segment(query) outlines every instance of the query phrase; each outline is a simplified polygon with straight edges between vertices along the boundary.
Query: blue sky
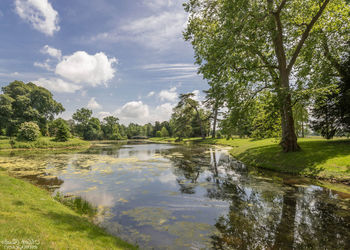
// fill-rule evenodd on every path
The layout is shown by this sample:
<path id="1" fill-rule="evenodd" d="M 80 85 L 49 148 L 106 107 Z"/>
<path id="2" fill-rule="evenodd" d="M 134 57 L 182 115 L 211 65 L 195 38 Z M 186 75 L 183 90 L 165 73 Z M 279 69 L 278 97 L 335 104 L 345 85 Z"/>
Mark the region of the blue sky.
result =
<path id="1" fill-rule="evenodd" d="M 93 110 L 95 116 L 101 118 L 107 115 L 117 115 L 124 124 L 131 122 L 144 123 L 169 119 L 173 107 L 176 103 L 178 94 L 194 91 L 201 96 L 201 91 L 208 88 L 206 81 L 196 74 L 197 68 L 194 64 L 193 51 L 190 44 L 182 39 L 182 34 L 188 17 L 182 6 L 183 1 L 168 0 L 31 0 L 0 0 L 0 86 L 4 86 L 13 80 L 30 81 L 47 88 L 54 94 L 54 98 L 63 104 L 66 110 L 62 117 L 69 119 L 77 108 L 87 107 Z"/>

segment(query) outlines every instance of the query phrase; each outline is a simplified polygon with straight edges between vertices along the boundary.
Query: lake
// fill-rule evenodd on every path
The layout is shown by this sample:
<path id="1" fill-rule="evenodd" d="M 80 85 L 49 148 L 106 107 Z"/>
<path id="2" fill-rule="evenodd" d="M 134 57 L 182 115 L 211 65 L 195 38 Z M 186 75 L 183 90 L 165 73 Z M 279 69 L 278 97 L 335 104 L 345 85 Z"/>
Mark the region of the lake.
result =
<path id="1" fill-rule="evenodd" d="M 248 167 L 229 156 L 227 148 L 222 147 L 191 145 L 177 145 L 137 142 L 120 143 L 100 142 L 85 151 L 15 151 L 8 155 L 0 155 L 0 166 L 9 170 L 10 174 L 30 181 L 49 190 L 67 195 L 77 195 L 81 196 L 97 207 L 99 211 L 95 221 L 112 234 L 140 246 L 141 249 L 306 249 L 350 249 L 350 195 L 319 186 L 317 181 L 303 178 L 263 171 Z"/>

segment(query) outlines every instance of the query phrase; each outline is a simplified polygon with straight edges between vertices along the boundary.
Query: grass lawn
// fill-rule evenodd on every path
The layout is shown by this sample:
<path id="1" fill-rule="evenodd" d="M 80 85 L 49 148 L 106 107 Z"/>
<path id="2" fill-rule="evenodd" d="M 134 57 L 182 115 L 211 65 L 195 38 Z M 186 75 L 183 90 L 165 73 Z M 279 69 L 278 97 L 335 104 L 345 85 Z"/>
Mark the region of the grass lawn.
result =
<path id="1" fill-rule="evenodd" d="M 223 145 L 233 147 L 230 151 L 233 157 L 249 165 L 286 173 L 295 174 L 331 180 L 348 183 L 350 182 L 350 140 L 340 139 L 327 140 L 319 138 L 302 138 L 298 140 L 299 145 L 301 146 L 302 150 L 298 152 L 288 153 L 283 153 L 276 139 L 265 139 L 261 140 L 249 139 L 209 139 L 202 140 L 199 138 L 193 138 L 189 139 L 185 139 L 184 142 L 194 142 L 206 144 Z M 174 142 L 175 138 L 152 138 L 151 141 L 166 142 Z"/>
<path id="2" fill-rule="evenodd" d="M 26 241 L 25 245 L 17 244 L 16 246 L 24 248 L 31 244 L 39 249 L 136 249 L 135 247 L 119 239 L 109 235 L 97 226 L 91 223 L 85 218 L 79 215 L 67 207 L 53 199 L 48 192 L 24 181 L 10 177 L 3 171 L 0 171 L 0 249 L 6 249 L 6 243 L 12 243 L 17 239 L 19 242 Z M 31 250 L 37 248 L 27 248 Z"/>
<path id="3" fill-rule="evenodd" d="M 55 148 L 70 148 L 88 146 L 90 145 L 90 142 L 85 141 L 78 138 L 72 138 L 70 139 L 66 142 L 58 142 L 53 139 L 55 138 L 49 137 L 41 137 L 37 140 L 33 142 L 28 142 L 18 141 L 15 139 L 11 139 L 7 137 L 0 137 L 0 150 L 3 149 L 34 149 Z"/>

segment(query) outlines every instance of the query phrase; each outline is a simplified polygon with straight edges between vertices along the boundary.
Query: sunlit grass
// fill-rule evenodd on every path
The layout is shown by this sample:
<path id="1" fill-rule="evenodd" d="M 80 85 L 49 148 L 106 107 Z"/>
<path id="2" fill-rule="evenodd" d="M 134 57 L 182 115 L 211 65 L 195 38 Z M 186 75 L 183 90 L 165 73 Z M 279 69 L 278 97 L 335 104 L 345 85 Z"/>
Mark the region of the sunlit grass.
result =
<path id="1" fill-rule="evenodd" d="M 31 142 L 27 142 L 19 141 L 13 138 L 13 139 L 3 137 L 1 138 L 0 139 L 0 149 L 32 149 L 53 148 L 67 148 L 76 147 L 89 146 L 90 142 L 85 141 L 78 138 L 72 138 L 65 142 L 59 142 L 54 140 L 54 138 L 50 137 L 41 137 L 35 141 Z"/>
<path id="2" fill-rule="evenodd" d="M 78 196 L 76 197 L 66 197 L 62 194 L 58 192 L 55 194 L 54 198 L 57 202 L 58 201 L 81 215 L 84 215 L 90 217 L 88 218 L 93 218 L 97 213 L 97 208 L 87 201 L 83 199 L 84 198 Z"/>
<path id="3" fill-rule="evenodd" d="M 4 172 L 0 171 L 0 237 L 1 241 L 15 239 L 20 241 L 25 240 L 33 240 L 40 243 L 39 249 L 134 249 L 134 247 L 123 241 L 108 234 L 103 230 L 64 205 L 54 200 L 49 193 L 27 182 L 7 176 Z"/>

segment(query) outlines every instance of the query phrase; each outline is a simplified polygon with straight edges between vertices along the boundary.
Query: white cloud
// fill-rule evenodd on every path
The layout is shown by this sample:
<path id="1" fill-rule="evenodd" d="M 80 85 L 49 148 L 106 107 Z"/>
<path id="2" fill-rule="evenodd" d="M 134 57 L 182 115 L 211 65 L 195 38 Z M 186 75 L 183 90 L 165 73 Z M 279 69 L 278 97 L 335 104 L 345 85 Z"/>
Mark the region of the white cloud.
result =
<path id="1" fill-rule="evenodd" d="M 59 60 L 61 59 L 62 55 L 61 50 L 51 47 L 47 45 L 46 45 L 41 49 L 41 53 L 50 55 L 50 56 L 58 59 Z"/>
<path id="2" fill-rule="evenodd" d="M 121 123 L 126 125 L 132 122 L 140 124 L 145 124 L 150 122 L 153 123 L 156 121 L 166 121 L 170 119 L 173 109 L 175 105 L 170 103 L 166 103 L 159 105 L 155 107 L 150 107 L 146 104 L 141 101 L 134 101 L 126 103 L 121 109 L 116 110 L 113 114 L 119 118 Z M 112 114 L 108 112 L 100 112 L 99 115 L 101 117 Z"/>
<path id="3" fill-rule="evenodd" d="M 106 117 L 111 116 L 113 116 L 113 114 L 109 112 L 102 112 L 104 111 L 98 113 L 98 117 L 101 121 L 102 120 Z"/>
<path id="4" fill-rule="evenodd" d="M 155 95 L 155 93 L 156 92 L 152 91 L 148 93 L 147 97 L 151 97 Z"/>
<path id="5" fill-rule="evenodd" d="M 145 0 L 143 1 L 144 5 L 145 5 L 151 9 L 159 10 L 160 9 L 166 7 L 173 7 L 175 3 L 175 1 L 173 0 Z"/>
<path id="6" fill-rule="evenodd" d="M 40 62 L 34 62 L 34 66 L 42 68 L 47 70 L 48 71 L 54 71 L 54 68 L 53 70 L 49 63 L 50 61 L 51 60 L 46 60 L 46 61 L 42 63 Z"/>
<path id="7" fill-rule="evenodd" d="M 142 66 L 142 69 L 149 71 L 156 72 L 160 73 L 158 74 L 161 75 L 165 75 L 162 73 L 166 73 L 166 76 L 162 76 L 158 78 L 163 81 L 185 79 L 197 77 L 198 77 L 197 70 L 198 72 L 198 67 L 192 64 L 181 63 L 171 64 L 162 63 L 160 64 L 150 64 Z"/>
<path id="8" fill-rule="evenodd" d="M 43 33 L 47 35 L 52 36 L 55 32 L 60 30 L 58 23 L 59 22 L 58 13 L 47 0 L 15 0 L 15 9 L 17 14 L 23 19 L 33 25 L 34 28 Z"/>
<path id="9" fill-rule="evenodd" d="M 97 102 L 95 97 L 92 97 L 89 101 L 87 107 L 87 108 L 92 109 L 102 109 L 102 106 Z"/>
<path id="10" fill-rule="evenodd" d="M 176 87 L 174 87 L 169 90 L 164 90 L 160 91 L 159 96 L 162 101 L 169 101 L 173 102 L 177 100 L 178 94 L 176 91 Z"/>
<path id="11" fill-rule="evenodd" d="M 32 82 L 39 86 L 41 86 L 51 91 L 57 92 L 60 93 L 73 93 L 82 88 L 81 86 L 76 85 L 72 83 L 69 83 L 61 79 L 57 78 L 48 78 L 50 79 L 44 78 L 40 78 L 37 80 Z"/>
<path id="12" fill-rule="evenodd" d="M 198 90 L 194 90 L 192 93 L 194 94 L 193 99 L 197 101 L 200 101 L 202 97 L 200 95 L 200 91 Z"/>
<path id="13" fill-rule="evenodd" d="M 114 77 L 115 71 L 113 64 L 118 61 L 114 58 L 108 58 L 103 52 L 97 53 L 94 55 L 90 55 L 84 51 L 78 51 L 73 54 L 69 56 L 64 56 L 63 59 L 56 67 L 55 73 L 75 83 L 86 83 L 94 87 L 98 85 L 105 84 Z"/>
<path id="14" fill-rule="evenodd" d="M 144 105 L 142 101 L 133 101 L 125 104 L 121 109 L 117 111 L 117 114 L 122 118 L 131 118 L 138 119 L 143 118 L 149 116 L 149 109 L 148 105 L 145 104 Z"/>
<path id="15" fill-rule="evenodd" d="M 126 39 L 137 42 L 154 49 L 168 49 L 172 48 L 172 44 L 177 41 L 182 41 L 182 32 L 185 27 L 187 20 L 187 14 L 183 10 L 179 11 L 169 10 L 170 11 L 161 12 L 160 14 L 134 20 L 129 22 L 121 27 L 122 32 L 127 33 Z"/>
<path id="16" fill-rule="evenodd" d="M 163 63 L 159 63 L 161 64 L 152 64 L 144 65 L 142 68 L 142 69 L 154 71 L 192 71 L 196 72 L 198 69 L 198 67 L 192 64 L 182 63 L 169 64 Z"/>
<path id="17" fill-rule="evenodd" d="M 152 114 L 151 121 L 168 121 L 171 117 L 172 112 L 175 105 L 170 103 L 165 103 L 158 106 L 154 109 L 154 113 Z"/>

